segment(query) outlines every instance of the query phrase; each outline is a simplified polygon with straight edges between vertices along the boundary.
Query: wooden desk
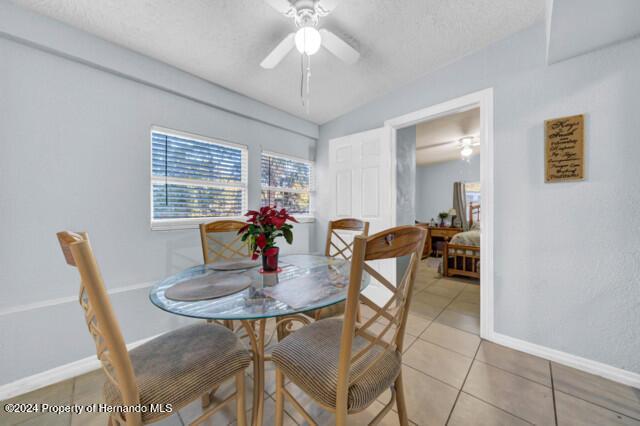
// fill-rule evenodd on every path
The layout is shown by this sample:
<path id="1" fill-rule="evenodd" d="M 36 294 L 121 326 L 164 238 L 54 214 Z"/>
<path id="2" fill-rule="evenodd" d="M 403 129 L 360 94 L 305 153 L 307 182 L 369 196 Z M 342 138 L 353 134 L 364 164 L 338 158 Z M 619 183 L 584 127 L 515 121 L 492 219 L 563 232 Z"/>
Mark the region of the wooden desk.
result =
<path id="1" fill-rule="evenodd" d="M 418 224 L 418 226 L 425 228 L 428 232 L 426 241 L 423 252 L 422 259 L 426 258 L 430 256 L 435 246 L 434 239 L 441 239 L 445 241 L 449 241 L 453 236 L 461 232 L 463 232 L 463 228 L 451 227 L 433 227 L 426 224 Z"/>

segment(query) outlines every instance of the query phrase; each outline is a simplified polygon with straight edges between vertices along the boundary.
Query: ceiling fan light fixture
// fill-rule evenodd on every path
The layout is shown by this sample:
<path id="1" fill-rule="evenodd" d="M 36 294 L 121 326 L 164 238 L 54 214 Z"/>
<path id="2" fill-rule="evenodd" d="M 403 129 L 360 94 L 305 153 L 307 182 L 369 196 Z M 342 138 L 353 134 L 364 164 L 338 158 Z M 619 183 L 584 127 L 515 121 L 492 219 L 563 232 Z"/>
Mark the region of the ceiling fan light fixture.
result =
<path id="1" fill-rule="evenodd" d="M 467 137 L 460 138 L 459 142 L 461 150 L 460 153 L 463 158 L 467 158 L 471 156 L 473 153 L 472 145 L 474 140 L 473 137 Z"/>
<path id="2" fill-rule="evenodd" d="M 297 49 L 301 54 L 305 54 L 310 56 L 318 52 L 321 45 L 322 39 L 319 31 L 315 27 L 311 26 L 306 26 L 299 28 L 295 35 L 295 44 Z"/>

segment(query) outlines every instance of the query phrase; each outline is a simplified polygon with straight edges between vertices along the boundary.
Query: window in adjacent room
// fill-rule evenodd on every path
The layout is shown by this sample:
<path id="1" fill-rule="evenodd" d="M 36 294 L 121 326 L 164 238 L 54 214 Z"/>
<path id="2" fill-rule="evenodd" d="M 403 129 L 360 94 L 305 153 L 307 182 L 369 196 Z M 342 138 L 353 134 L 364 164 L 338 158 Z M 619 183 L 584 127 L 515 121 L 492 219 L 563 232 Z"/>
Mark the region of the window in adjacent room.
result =
<path id="1" fill-rule="evenodd" d="M 313 162 L 270 152 L 263 152 L 261 160 L 261 183 L 262 187 L 261 200 L 261 205 L 275 205 L 279 208 L 285 207 L 290 213 L 305 216 L 311 216 L 313 212 L 312 199 L 313 175 Z"/>
<path id="2" fill-rule="evenodd" d="M 481 196 L 480 187 L 480 182 L 465 182 L 466 204 L 468 205 L 472 204 L 476 205 L 480 205 L 480 194 Z"/>
<path id="3" fill-rule="evenodd" d="M 181 132 L 153 127 L 151 133 L 152 168 L 151 185 L 151 222 L 154 229 L 194 226 L 208 218 L 225 218 L 242 216 L 247 209 L 247 160 L 248 154 L 246 146 Z"/>

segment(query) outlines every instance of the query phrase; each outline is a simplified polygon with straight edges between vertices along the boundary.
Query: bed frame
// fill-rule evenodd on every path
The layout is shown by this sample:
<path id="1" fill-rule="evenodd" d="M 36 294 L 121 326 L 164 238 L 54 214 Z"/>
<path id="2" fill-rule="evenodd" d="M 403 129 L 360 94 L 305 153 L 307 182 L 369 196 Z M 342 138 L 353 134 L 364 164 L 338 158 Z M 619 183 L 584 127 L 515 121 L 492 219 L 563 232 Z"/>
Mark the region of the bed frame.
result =
<path id="1" fill-rule="evenodd" d="M 443 275 L 446 277 L 457 275 L 471 278 L 480 279 L 480 247 L 455 244 L 451 244 L 445 241 L 443 252 Z M 469 227 L 475 222 L 479 222 L 480 208 L 480 204 L 470 204 L 469 209 Z"/>

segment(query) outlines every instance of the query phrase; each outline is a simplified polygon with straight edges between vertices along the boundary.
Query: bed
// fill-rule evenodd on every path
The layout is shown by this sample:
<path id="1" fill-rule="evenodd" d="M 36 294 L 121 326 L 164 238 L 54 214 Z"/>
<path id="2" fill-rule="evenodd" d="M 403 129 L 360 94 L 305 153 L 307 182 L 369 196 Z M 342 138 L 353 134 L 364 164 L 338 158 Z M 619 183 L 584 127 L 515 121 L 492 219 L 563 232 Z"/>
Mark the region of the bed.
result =
<path id="1" fill-rule="evenodd" d="M 443 275 L 448 277 L 453 276 L 463 276 L 478 279 L 480 278 L 480 223 L 479 219 L 480 213 L 480 204 L 470 204 L 469 209 L 469 222 L 470 230 L 456 234 L 452 237 L 450 241 L 445 242 L 443 250 Z"/>

